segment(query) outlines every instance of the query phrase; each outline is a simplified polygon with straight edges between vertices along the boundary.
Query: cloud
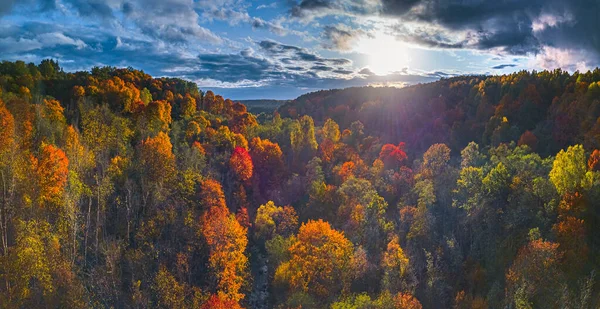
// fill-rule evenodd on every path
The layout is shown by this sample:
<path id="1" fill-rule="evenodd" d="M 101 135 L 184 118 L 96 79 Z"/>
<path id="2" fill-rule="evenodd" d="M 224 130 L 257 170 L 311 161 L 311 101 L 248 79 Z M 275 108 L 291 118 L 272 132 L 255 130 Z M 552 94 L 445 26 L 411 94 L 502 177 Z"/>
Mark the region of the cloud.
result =
<path id="1" fill-rule="evenodd" d="M 302 0 L 298 2 L 293 0 L 287 2 L 291 3 L 290 14 L 293 17 L 301 19 L 307 22 L 315 18 L 328 15 L 343 14 L 354 15 L 354 16 L 374 14 L 380 9 L 382 3 L 378 0 Z"/>
<path id="2" fill-rule="evenodd" d="M 576 71 L 574 70 L 584 71 L 588 70 L 590 66 L 588 61 L 593 58 L 586 52 L 581 50 L 565 49 L 550 47 L 544 47 L 540 53 L 535 58 L 532 64 L 537 67 L 550 70 L 558 68 L 570 71 Z"/>
<path id="3" fill-rule="evenodd" d="M 563 23 L 569 22 L 573 21 L 573 17 L 569 14 L 562 15 L 542 14 L 537 18 L 533 20 L 532 25 L 532 31 L 537 32 L 542 31 L 550 27 L 555 27 Z"/>
<path id="4" fill-rule="evenodd" d="M 38 36 L 39 41 L 46 47 L 52 47 L 58 45 L 71 45 L 76 47 L 80 49 L 87 47 L 87 44 L 80 39 L 74 39 L 63 34 L 58 32 L 54 32 L 50 33 L 45 33 Z"/>
<path id="5" fill-rule="evenodd" d="M 349 65 L 353 62 L 344 58 L 324 58 L 304 48 L 295 46 L 282 44 L 278 42 L 270 40 L 264 40 L 258 43 L 259 47 L 269 54 L 279 57 L 285 62 L 290 63 L 296 61 L 319 63 L 328 63 L 334 65 Z"/>
<path id="6" fill-rule="evenodd" d="M 276 8 L 278 6 L 277 3 L 278 2 L 273 2 L 267 5 L 263 4 L 256 7 L 257 10 L 273 8 Z"/>
<path id="7" fill-rule="evenodd" d="M 333 71 L 333 68 L 328 66 L 322 65 L 318 65 L 316 66 L 312 66 L 310 69 L 310 70 L 315 71 Z"/>
<path id="8" fill-rule="evenodd" d="M 16 0 L 2 0 L 4 1 L 0 1 L 0 16 L 10 12 L 13 8 L 14 4 L 15 4 Z"/>
<path id="9" fill-rule="evenodd" d="M 374 71 L 373 73 L 369 68 L 365 68 L 361 69 L 358 73 L 358 74 L 370 76 L 375 75 Z"/>
<path id="10" fill-rule="evenodd" d="M 16 39 L 11 37 L 5 38 L 0 38 L 0 51 L 5 54 L 14 53 L 27 52 L 33 50 L 40 49 L 43 45 L 39 41 L 31 39 L 27 39 L 21 38 Z"/>
<path id="11" fill-rule="evenodd" d="M 141 0 L 137 2 L 126 2 L 123 6 L 123 11 L 129 19 L 136 23 L 143 33 L 159 39 L 171 42 L 189 42 L 197 40 L 217 44 L 222 43 L 224 40 L 209 30 L 199 25 L 199 15 L 194 9 L 194 5 L 192 1 L 186 0 Z"/>
<path id="12" fill-rule="evenodd" d="M 501 64 L 499 65 L 493 66 L 492 69 L 497 70 L 504 69 L 510 67 L 515 67 L 518 65 L 514 64 Z"/>
<path id="13" fill-rule="evenodd" d="M 445 49 L 462 49 L 486 51 L 502 55 L 521 55 L 535 56 L 542 53 L 547 54 L 544 48 L 573 49 L 584 49 L 591 58 L 586 63 L 600 64 L 600 32 L 591 30 L 598 28 L 598 18 L 597 13 L 600 9 L 600 1 L 579 0 L 561 1 L 563 0 L 495 1 L 476 0 L 468 1 L 426 0 L 302 0 L 291 2 L 289 12 L 291 17 L 304 22 L 333 15 L 337 20 L 347 20 L 364 25 L 378 25 L 384 28 L 386 32 L 404 42 L 428 48 Z M 323 30 L 324 46 L 334 49 L 339 46 L 342 51 L 356 35 L 325 26 Z"/>
<path id="14" fill-rule="evenodd" d="M 242 4 L 245 2 L 224 3 L 223 4 L 215 3 L 209 3 L 201 2 L 194 7 L 202 12 L 203 19 L 211 21 L 214 20 L 219 20 L 224 21 L 232 25 L 239 25 L 241 22 L 249 25 L 254 29 L 265 29 L 279 36 L 285 36 L 291 34 L 303 37 L 307 35 L 305 33 L 287 28 L 282 25 L 280 21 L 268 21 L 258 17 L 250 16 L 247 11 L 247 6 Z M 276 7 L 276 3 L 274 2 L 275 5 L 269 5 L 268 7 Z M 262 8 L 266 8 L 267 6 L 261 6 Z"/>
<path id="15" fill-rule="evenodd" d="M 65 35 L 65 34 L 58 32 L 52 32 L 48 33 L 43 33 L 35 35 L 33 34 L 24 35 L 17 37 L 8 37 L 0 38 L 0 52 L 7 54 L 29 52 L 41 49 L 49 49 L 58 46 L 73 46 L 78 49 L 82 49 L 88 47 L 86 43 L 79 39 L 75 39 Z"/>
<path id="16" fill-rule="evenodd" d="M 336 26 L 331 25 L 325 26 L 322 35 L 323 40 L 322 45 L 325 49 L 344 51 L 348 51 L 352 49 L 357 40 L 364 36 L 369 36 L 368 33 L 361 29 L 353 29 L 350 27 L 340 24 Z"/>
<path id="17" fill-rule="evenodd" d="M 67 3 L 77 11 L 79 15 L 88 17 L 114 18 L 113 10 L 105 1 L 99 0 L 67 0 Z"/>
<path id="18" fill-rule="evenodd" d="M 254 56 L 252 52 L 244 51 L 238 54 L 202 54 L 198 56 L 199 60 L 199 70 L 192 74 L 196 78 L 217 78 L 222 81 L 229 82 L 237 82 L 245 80 L 256 81 L 281 77 L 281 67 L 265 58 Z"/>

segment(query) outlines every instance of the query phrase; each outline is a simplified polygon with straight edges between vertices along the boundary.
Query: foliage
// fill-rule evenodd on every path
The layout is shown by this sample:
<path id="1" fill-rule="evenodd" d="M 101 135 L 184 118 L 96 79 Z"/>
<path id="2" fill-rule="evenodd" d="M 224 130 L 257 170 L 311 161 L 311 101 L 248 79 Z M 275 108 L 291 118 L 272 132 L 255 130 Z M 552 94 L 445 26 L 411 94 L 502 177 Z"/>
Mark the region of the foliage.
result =
<path id="1" fill-rule="evenodd" d="M 244 105 L 209 91 L 202 92 L 195 83 L 173 78 L 156 78 L 132 68 L 97 67 L 88 72 L 65 72 L 56 61 L 44 60 L 39 65 L 5 61 L 0 63 L 0 307 L 17 308 L 272 308 L 591 308 L 600 304 L 600 289 L 596 277 L 600 255 L 599 217 L 600 201 L 600 104 L 597 97 L 600 70 L 570 73 L 562 71 L 522 72 L 501 76 L 463 76 L 402 88 L 368 87 L 315 92 L 284 103 L 272 114 L 252 115 Z"/>

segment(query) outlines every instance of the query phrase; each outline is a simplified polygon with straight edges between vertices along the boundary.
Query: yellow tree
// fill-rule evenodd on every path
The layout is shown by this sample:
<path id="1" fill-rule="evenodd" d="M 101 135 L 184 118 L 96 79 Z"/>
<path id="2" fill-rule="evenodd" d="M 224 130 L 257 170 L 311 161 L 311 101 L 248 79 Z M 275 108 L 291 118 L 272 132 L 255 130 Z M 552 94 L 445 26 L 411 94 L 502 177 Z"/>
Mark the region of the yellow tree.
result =
<path id="1" fill-rule="evenodd" d="M 141 142 L 138 150 L 140 169 L 142 176 L 142 184 L 144 205 L 146 205 L 150 196 L 159 201 L 164 198 L 164 192 L 167 188 L 163 184 L 169 184 L 174 178 L 176 174 L 175 157 L 171 148 L 173 148 L 168 135 L 164 132 L 160 132 L 154 137 L 149 137 Z"/>
<path id="2" fill-rule="evenodd" d="M 222 299 L 237 301 L 241 300 L 245 295 L 240 291 L 245 283 L 248 259 L 244 253 L 248 242 L 246 228 L 242 227 L 236 219 L 234 215 L 229 213 L 227 208 L 219 206 L 212 206 L 201 218 L 202 226 L 200 232 L 207 244 L 209 249 L 209 265 L 213 276 L 216 280 L 216 289 L 219 296 Z"/>
<path id="3" fill-rule="evenodd" d="M 265 204 L 260 206 L 257 210 L 255 221 L 255 233 L 257 238 L 265 240 L 269 240 L 276 235 L 289 236 L 296 228 L 298 224 L 298 217 L 293 207 L 289 206 L 280 207 L 275 205 L 273 201 L 270 201 Z"/>
<path id="4" fill-rule="evenodd" d="M 550 179 L 555 186 L 560 195 L 571 194 L 578 192 L 589 185 L 586 177 L 587 171 L 585 152 L 582 144 L 568 147 L 567 151 L 562 150 L 557 154 L 549 175 Z"/>
<path id="5" fill-rule="evenodd" d="M 382 265 L 384 272 L 383 286 L 392 292 L 396 291 L 402 287 L 402 280 L 409 266 L 409 259 L 400 246 L 398 237 L 394 236 L 388 244 L 382 260 Z"/>
<path id="6" fill-rule="evenodd" d="M 0 207 L 0 236 L 2 240 L 2 255 L 7 254 L 8 242 L 8 226 L 12 212 L 10 209 L 9 196 L 10 179 L 9 175 L 11 163 L 11 157 L 10 153 L 14 150 L 14 139 L 15 127 L 14 118 L 5 106 L 2 100 L 0 100 L 0 180 L 2 197 Z"/>
<path id="7" fill-rule="evenodd" d="M 301 291 L 317 297 L 333 297 L 350 285 L 353 250 L 353 246 L 343 233 L 331 228 L 330 224 L 321 220 L 315 221 L 311 220 L 301 226 L 295 242 L 289 247 L 290 259 L 279 266 L 276 271 L 275 276 L 276 281 L 288 286 L 294 292 Z"/>
<path id="8" fill-rule="evenodd" d="M 181 103 L 181 116 L 185 118 L 186 117 L 192 117 L 196 112 L 197 107 L 196 106 L 196 100 L 188 93 L 183 99 Z"/>
<path id="9" fill-rule="evenodd" d="M 164 265 L 161 265 L 157 274 L 155 278 L 155 289 L 157 293 L 158 299 L 158 306 L 162 308 L 184 308 L 185 304 L 185 287 L 177 281 L 173 275 L 169 273 L 169 272 Z"/>
<path id="10" fill-rule="evenodd" d="M 340 133 L 339 126 L 334 120 L 329 118 L 325 122 L 322 129 L 323 137 L 325 139 L 329 139 L 331 142 L 336 143 L 340 140 L 341 135 Z"/>

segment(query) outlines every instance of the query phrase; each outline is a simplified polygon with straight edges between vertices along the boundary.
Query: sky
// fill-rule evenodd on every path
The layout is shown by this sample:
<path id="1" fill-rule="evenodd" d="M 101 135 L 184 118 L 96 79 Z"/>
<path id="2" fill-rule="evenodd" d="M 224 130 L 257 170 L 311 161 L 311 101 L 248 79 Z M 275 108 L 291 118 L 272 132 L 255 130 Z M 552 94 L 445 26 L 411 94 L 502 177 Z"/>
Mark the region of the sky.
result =
<path id="1" fill-rule="evenodd" d="M 600 0 L 291 0 L 269 1 L 229 0 L 0 0 L 0 60 L 20 60 L 37 63 L 46 58 L 56 59 L 66 71 L 88 70 L 95 66 L 134 67 L 154 76 L 179 77 L 196 82 L 202 90 L 211 90 L 233 100 L 252 99 L 292 99 L 304 93 L 324 89 L 371 85 L 403 87 L 407 85 L 434 81 L 444 77 L 467 74 L 502 74 L 525 70 L 562 69 L 572 71 L 593 69 L 600 63 Z"/>

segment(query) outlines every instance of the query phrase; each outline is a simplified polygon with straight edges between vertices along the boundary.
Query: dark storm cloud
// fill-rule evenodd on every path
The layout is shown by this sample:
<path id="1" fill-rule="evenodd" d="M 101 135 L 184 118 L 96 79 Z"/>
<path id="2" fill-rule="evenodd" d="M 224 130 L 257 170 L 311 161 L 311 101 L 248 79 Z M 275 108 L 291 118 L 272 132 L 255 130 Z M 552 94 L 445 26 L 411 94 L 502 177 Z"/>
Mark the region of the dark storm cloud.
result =
<path id="1" fill-rule="evenodd" d="M 600 28 L 600 1 L 594 0 L 497 0 L 339 0 L 304 0 L 290 2 L 290 13 L 292 17 L 308 20 L 329 15 L 344 16 L 384 17 L 392 21 L 397 19 L 397 25 L 390 28 L 388 32 L 396 36 L 399 40 L 431 48 L 491 50 L 499 53 L 518 55 L 545 53 L 547 47 L 563 49 L 585 49 L 591 57 L 590 61 L 600 62 L 600 31 L 590 30 Z M 323 30 L 324 45 L 331 47 L 342 46 L 355 36 L 351 33 L 337 30 L 326 26 Z"/>
<path id="2" fill-rule="evenodd" d="M 500 64 L 502 65 L 497 65 L 492 67 L 492 69 L 499 70 L 499 69 L 503 69 L 509 67 L 516 67 L 516 64 Z"/>

